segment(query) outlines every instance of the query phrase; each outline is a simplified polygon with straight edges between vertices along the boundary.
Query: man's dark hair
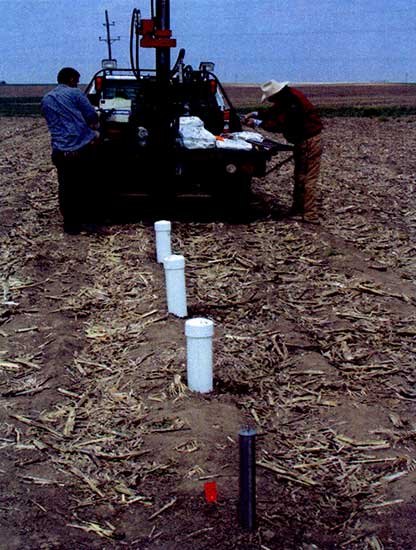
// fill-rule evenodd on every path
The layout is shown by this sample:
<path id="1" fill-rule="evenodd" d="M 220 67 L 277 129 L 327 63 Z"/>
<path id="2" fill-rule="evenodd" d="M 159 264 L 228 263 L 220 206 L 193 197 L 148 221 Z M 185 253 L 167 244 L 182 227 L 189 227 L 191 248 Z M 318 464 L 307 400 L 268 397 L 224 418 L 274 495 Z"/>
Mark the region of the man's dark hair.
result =
<path id="1" fill-rule="evenodd" d="M 57 82 L 60 84 L 68 84 L 72 78 L 78 79 L 80 78 L 80 74 L 76 69 L 69 67 L 65 67 L 60 70 L 57 76 Z"/>

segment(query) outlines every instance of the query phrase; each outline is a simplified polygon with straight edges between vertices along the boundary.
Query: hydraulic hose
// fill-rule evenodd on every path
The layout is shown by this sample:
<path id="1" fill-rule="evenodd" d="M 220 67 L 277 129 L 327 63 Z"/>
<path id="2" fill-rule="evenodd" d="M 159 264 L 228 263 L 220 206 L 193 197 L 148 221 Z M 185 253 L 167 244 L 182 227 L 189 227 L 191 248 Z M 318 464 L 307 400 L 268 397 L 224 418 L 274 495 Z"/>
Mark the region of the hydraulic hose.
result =
<path id="1" fill-rule="evenodd" d="M 178 71 L 180 66 L 181 64 L 182 66 L 185 55 L 185 49 L 183 48 L 181 48 L 179 52 L 178 56 L 174 65 L 171 70 L 171 77 L 173 77 Z"/>
<path id="2" fill-rule="evenodd" d="M 132 14 L 130 30 L 130 63 L 133 74 L 135 75 L 136 79 L 140 78 L 139 51 L 139 37 L 140 15 L 140 9 L 134 8 Z"/>

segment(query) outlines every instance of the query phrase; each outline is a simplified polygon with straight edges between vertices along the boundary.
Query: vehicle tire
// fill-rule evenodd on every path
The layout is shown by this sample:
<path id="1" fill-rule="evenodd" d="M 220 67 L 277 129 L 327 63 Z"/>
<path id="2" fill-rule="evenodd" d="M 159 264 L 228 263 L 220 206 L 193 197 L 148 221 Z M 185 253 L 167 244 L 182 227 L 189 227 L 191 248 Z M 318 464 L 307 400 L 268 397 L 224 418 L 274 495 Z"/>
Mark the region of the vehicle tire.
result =
<path id="1" fill-rule="evenodd" d="M 225 219 L 236 222 L 241 221 L 245 221 L 249 216 L 251 201 L 251 177 L 246 175 L 240 175 L 236 176 L 229 176 L 224 182 L 222 196 L 220 199 L 222 209 Z"/>

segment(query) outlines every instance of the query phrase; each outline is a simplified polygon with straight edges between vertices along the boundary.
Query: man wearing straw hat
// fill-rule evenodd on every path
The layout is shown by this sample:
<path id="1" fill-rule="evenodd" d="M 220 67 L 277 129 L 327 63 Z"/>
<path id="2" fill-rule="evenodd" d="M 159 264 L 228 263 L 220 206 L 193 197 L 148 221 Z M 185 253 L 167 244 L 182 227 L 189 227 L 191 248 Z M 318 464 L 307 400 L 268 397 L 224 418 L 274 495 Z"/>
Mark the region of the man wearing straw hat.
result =
<path id="1" fill-rule="evenodd" d="M 269 101 L 272 105 L 261 113 L 253 112 L 246 115 L 244 121 L 249 127 L 260 127 L 268 131 L 282 133 L 288 142 L 294 144 L 294 181 L 293 202 L 290 215 L 299 215 L 305 223 L 320 224 L 316 199 L 316 186 L 319 175 L 322 151 L 321 139 L 322 123 L 316 109 L 303 93 L 296 89 L 288 86 L 288 82 L 279 82 L 271 80 L 261 86 L 262 95 L 261 102 Z"/>

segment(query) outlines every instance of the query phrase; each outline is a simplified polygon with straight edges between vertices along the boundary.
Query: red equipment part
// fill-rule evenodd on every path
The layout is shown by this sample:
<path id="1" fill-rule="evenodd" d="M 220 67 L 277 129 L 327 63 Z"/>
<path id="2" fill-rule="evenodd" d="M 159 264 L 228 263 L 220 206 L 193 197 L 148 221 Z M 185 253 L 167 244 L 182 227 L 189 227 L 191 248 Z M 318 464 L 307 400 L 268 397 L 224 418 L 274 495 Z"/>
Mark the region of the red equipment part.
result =
<path id="1" fill-rule="evenodd" d="M 95 88 L 97 92 L 102 90 L 103 84 L 103 77 L 101 76 L 97 76 L 95 79 Z"/>
<path id="2" fill-rule="evenodd" d="M 223 114 L 223 123 L 224 121 L 223 133 L 229 133 L 230 131 L 230 110 L 228 109 L 224 109 Z"/>
<path id="3" fill-rule="evenodd" d="M 168 29 L 163 30 L 156 28 L 155 23 L 153 19 L 141 19 L 140 33 L 143 37 L 140 42 L 140 45 L 145 48 L 171 48 L 176 47 L 176 39 L 171 38 L 172 34 L 172 31 Z"/>

